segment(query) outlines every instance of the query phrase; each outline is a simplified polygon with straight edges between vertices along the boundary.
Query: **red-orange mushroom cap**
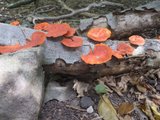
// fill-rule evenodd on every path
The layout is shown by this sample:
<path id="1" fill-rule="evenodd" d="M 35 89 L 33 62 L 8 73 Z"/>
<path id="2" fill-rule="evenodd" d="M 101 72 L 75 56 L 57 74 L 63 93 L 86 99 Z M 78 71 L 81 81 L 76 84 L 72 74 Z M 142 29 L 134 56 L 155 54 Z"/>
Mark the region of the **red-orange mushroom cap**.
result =
<path id="1" fill-rule="evenodd" d="M 111 31 L 109 29 L 100 27 L 94 27 L 96 28 L 92 28 L 88 31 L 87 36 L 91 39 L 95 41 L 97 41 L 102 42 L 107 40 L 111 35 Z"/>
<path id="2" fill-rule="evenodd" d="M 113 51 L 113 56 L 117 58 L 118 59 L 122 59 L 123 58 L 122 54 L 118 51 Z"/>
<path id="3" fill-rule="evenodd" d="M 83 39 L 82 38 L 77 36 L 74 36 L 70 38 L 64 38 L 61 42 L 62 44 L 68 47 L 74 47 L 72 48 L 76 47 L 79 47 L 83 45 Z"/>
<path id="4" fill-rule="evenodd" d="M 13 21 L 9 24 L 15 26 L 21 25 L 20 24 L 20 23 L 17 19 L 16 21 Z"/>
<path id="5" fill-rule="evenodd" d="M 38 31 L 34 32 L 31 36 L 31 41 L 28 42 L 29 45 L 34 46 L 40 45 L 44 43 L 46 39 L 46 34 L 43 32 Z"/>
<path id="6" fill-rule="evenodd" d="M 54 37 L 54 38 L 62 36 L 66 34 L 67 34 L 68 30 L 69 32 L 70 26 L 68 24 L 64 23 L 60 24 L 61 23 L 56 23 L 52 24 L 49 24 L 45 29 L 48 33 L 47 32 L 47 37 Z"/>
<path id="7" fill-rule="evenodd" d="M 81 58 L 86 64 L 101 64 L 106 62 L 110 60 L 111 60 L 112 56 L 112 49 L 108 46 L 104 44 L 96 44 L 93 51 L 91 49 L 90 52 L 86 55 L 82 55 Z"/>
<path id="8" fill-rule="evenodd" d="M 20 49 L 21 49 L 21 45 L 17 43 L 18 44 L 5 46 L 0 46 L 0 53 L 9 53 L 14 52 Z"/>
<path id="9" fill-rule="evenodd" d="M 43 23 L 36 24 L 34 27 L 35 30 L 45 30 L 45 28 L 50 24 L 46 22 L 41 22 Z"/>
<path id="10" fill-rule="evenodd" d="M 76 32 L 76 29 L 71 27 L 70 28 L 66 34 L 63 36 L 68 37 L 69 37 L 73 36 Z"/>
<path id="11" fill-rule="evenodd" d="M 31 36 L 31 40 L 27 41 L 27 43 L 26 44 L 22 46 L 18 43 L 14 45 L 2 46 L 0 46 L 0 53 L 9 53 L 17 51 L 23 49 L 31 48 L 31 47 L 40 45 L 44 43 L 46 39 L 46 34 L 42 32 L 38 31 L 36 32 L 34 32 Z"/>
<path id="12" fill-rule="evenodd" d="M 129 40 L 131 44 L 138 45 L 144 45 L 145 43 L 145 42 L 144 38 L 138 35 L 133 35 L 129 37 Z"/>
<path id="13" fill-rule="evenodd" d="M 44 43 L 46 39 L 46 34 L 42 32 L 38 31 L 37 31 L 33 33 L 32 33 L 31 37 L 23 47 L 22 45 L 20 49 L 25 49 L 40 45 Z"/>
<path id="14" fill-rule="evenodd" d="M 129 55 L 133 53 L 134 49 L 133 47 L 126 43 L 119 43 L 117 47 L 117 51 L 118 51 L 123 55 L 128 54 Z"/>

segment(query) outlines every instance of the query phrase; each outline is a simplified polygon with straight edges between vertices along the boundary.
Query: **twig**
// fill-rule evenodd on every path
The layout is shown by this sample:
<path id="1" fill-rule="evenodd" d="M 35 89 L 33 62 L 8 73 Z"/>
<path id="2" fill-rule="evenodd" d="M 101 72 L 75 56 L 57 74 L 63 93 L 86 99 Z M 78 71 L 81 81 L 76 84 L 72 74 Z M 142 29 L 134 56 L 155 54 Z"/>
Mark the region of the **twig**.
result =
<path id="1" fill-rule="evenodd" d="M 54 17 L 42 17 L 30 16 L 32 17 L 32 21 L 35 25 L 36 21 L 54 21 L 66 18 L 79 14 L 83 12 L 86 12 L 90 10 L 91 8 L 104 6 L 107 5 L 121 7 L 123 7 L 123 5 L 118 3 L 108 2 L 109 1 L 105 1 L 98 3 L 99 4 L 95 3 L 89 4 L 88 6 L 84 8 L 78 9 L 68 14 L 63 15 Z"/>
<path id="2" fill-rule="evenodd" d="M 56 6 L 51 5 L 47 5 L 45 6 L 39 7 L 32 12 L 33 15 L 38 14 L 49 12 L 57 8 L 54 7 Z M 43 11 L 42 10 L 42 9 L 48 9 Z M 49 8 L 50 8 L 50 9 L 49 10 Z"/>
<path id="3" fill-rule="evenodd" d="M 69 11 L 74 12 L 74 10 L 66 5 L 62 0 L 58 0 L 58 1 L 61 5 L 62 7 L 63 5 L 63 8 Z"/>
<path id="4" fill-rule="evenodd" d="M 63 8 L 71 12 L 74 12 L 75 10 L 66 5 L 62 0 L 58 0 L 58 2 L 59 2 L 62 7 L 63 5 Z M 97 16 L 97 15 L 92 13 L 86 12 L 82 13 L 79 13 L 84 16 L 91 17 Z"/>
<path id="5" fill-rule="evenodd" d="M 23 5 L 29 4 L 35 1 L 36 0 L 20 0 L 14 3 L 12 3 L 6 6 L 9 8 L 15 8 L 20 6 Z"/>

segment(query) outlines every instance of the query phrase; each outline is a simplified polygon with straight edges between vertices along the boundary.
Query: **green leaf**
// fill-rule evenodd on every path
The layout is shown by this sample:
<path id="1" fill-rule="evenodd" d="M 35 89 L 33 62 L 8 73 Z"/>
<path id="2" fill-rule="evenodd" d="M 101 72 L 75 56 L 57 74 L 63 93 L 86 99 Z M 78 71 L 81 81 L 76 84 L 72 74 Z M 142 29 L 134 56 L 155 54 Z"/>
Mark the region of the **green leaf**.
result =
<path id="1" fill-rule="evenodd" d="M 104 120 L 118 120 L 117 114 L 116 111 L 112 105 L 110 101 L 106 95 L 103 95 L 103 97 L 102 95 L 98 105 L 98 111 L 99 115 L 103 117 Z"/>
<path id="2" fill-rule="evenodd" d="M 100 83 L 101 84 L 96 85 L 95 90 L 97 94 L 105 94 L 107 92 L 106 87 L 104 84 Z"/>

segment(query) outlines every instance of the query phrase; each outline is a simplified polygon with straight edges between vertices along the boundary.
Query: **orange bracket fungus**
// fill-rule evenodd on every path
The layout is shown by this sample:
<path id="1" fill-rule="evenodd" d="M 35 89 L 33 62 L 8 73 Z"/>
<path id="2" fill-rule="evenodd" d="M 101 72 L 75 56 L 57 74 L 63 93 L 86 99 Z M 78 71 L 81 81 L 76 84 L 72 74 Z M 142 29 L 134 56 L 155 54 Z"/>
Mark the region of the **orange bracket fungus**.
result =
<path id="1" fill-rule="evenodd" d="M 90 64 L 101 64 L 106 62 L 110 60 L 111 60 L 112 56 L 112 49 L 108 46 L 104 44 L 100 43 L 102 44 L 96 44 L 94 48 L 94 50 L 90 50 L 90 52 L 86 55 L 82 55 L 81 58 L 85 63 Z"/>
<path id="2" fill-rule="evenodd" d="M 0 53 L 8 53 L 17 51 L 21 49 L 25 49 L 30 48 L 34 46 L 40 45 L 44 43 L 46 39 L 46 37 L 45 33 L 37 31 L 38 32 L 34 32 L 31 36 L 31 40 L 27 41 L 27 43 L 25 45 L 21 46 L 21 45 L 17 43 L 16 45 L 1 46 L 0 47 Z"/>
<path id="3" fill-rule="evenodd" d="M 4 46 L 0 46 L 0 53 L 7 53 L 14 52 L 20 49 L 21 49 L 21 45 L 19 44 L 15 44 L 17 45 L 12 45 Z"/>
<path id="4" fill-rule="evenodd" d="M 117 58 L 118 59 L 122 59 L 123 57 L 119 51 L 113 51 L 113 56 Z"/>
<path id="5" fill-rule="evenodd" d="M 69 32 L 70 26 L 68 24 L 64 23 L 60 24 L 61 23 L 56 23 L 52 24 L 49 24 L 45 29 L 48 33 L 47 32 L 47 37 L 54 37 L 54 38 L 62 36 L 66 34 L 67 34 L 68 30 Z"/>
<path id="6" fill-rule="evenodd" d="M 97 41 L 102 42 L 107 40 L 111 35 L 111 31 L 109 29 L 100 27 L 95 27 L 97 28 L 92 28 L 88 31 L 87 36 L 91 39 L 95 41 Z"/>
<path id="7" fill-rule="evenodd" d="M 66 34 L 63 36 L 67 37 L 71 37 L 76 33 L 76 29 L 71 27 L 70 28 Z"/>
<path id="8" fill-rule="evenodd" d="M 133 35 L 129 37 L 129 40 L 131 44 L 138 45 L 144 45 L 145 43 L 145 42 L 144 38 L 138 35 Z"/>
<path id="9" fill-rule="evenodd" d="M 20 25 L 20 22 L 17 20 L 12 22 L 11 21 L 10 25 L 16 26 Z"/>
<path id="10" fill-rule="evenodd" d="M 46 34 L 42 32 L 38 31 L 34 32 L 31 36 L 31 40 L 28 42 L 27 42 L 26 46 L 32 46 L 30 47 L 35 46 L 36 46 L 40 45 L 44 43 L 46 39 Z"/>
<path id="11" fill-rule="evenodd" d="M 35 30 L 45 30 L 45 28 L 50 24 L 46 22 L 44 22 L 42 23 L 36 24 L 34 27 Z"/>
<path id="12" fill-rule="evenodd" d="M 128 44 L 124 43 L 119 43 L 117 47 L 117 51 L 118 51 L 123 55 L 128 54 L 132 54 L 134 50 L 134 48 Z"/>
<path id="13" fill-rule="evenodd" d="M 68 47 L 79 47 L 83 45 L 83 39 L 82 38 L 77 36 L 74 36 L 70 38 L 64 38 L 61 42 L 62 44 Z"/>

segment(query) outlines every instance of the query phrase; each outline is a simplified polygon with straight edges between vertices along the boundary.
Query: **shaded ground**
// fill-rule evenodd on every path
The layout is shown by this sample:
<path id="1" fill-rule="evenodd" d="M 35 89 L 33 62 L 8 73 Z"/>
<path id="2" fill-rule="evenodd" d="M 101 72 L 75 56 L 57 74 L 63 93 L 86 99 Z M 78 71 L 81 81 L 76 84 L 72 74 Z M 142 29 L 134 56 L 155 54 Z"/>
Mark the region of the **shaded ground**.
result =
<path id="1" fill-rule="evenodd" d="M 42 110 L 40 115 L 39 120 L 90 120 L 94 119 L 99 120 L 98 117 L 99 116 L 95 113 L 90 114 L 88 113 L 83 109 L 75 108 L 63 102 L 59 102 L 55 100 L 51 100 L 53 101 L 50 101 L 46 103 L 45 104 L 43 108 L 42 106 Z"/>
<path id="2" fill-rule="evenodd" d="M 34 14 L 37 16 L 56 16 L 68 13 L 70 12 L 68 11 L 61 6 L 56 0 L 39 0 L 39 4 L 38 4 L 40 8 L 36 8 L 35 4 L 33 2 L 29 4 L 20 6 L 16 8 L 8 9 L 7 10 L 6 6 L 11 4 L 17 1 L 18 0 L 12 0 L 8 1 L 4 0 L 0 0 L 0 14 L 1 12 L 0 22 L 3 22 L 8 23 L 17 19 L 21 21 L 24 26 L 31 26 L 31 22 L 30 24 L 27 20 L 29 14 Z M 70 7 L 74 9 L 78 9 L 84 7 L 93 2 L 97 2 L 102 0 L 65 0 L 65 3 Z M 111 1 L 120 3 L 124 4 L 125 9 L 126 8 L 134 7 L 144 4 L 154 0 L 131 0 L 133 1 L 125 0 L 109 0 Z M 121 10 L 119 9 L 120 8 L 107 6 L 108 7 L 99 8 L 95 8 L 88 12 L 98 15 L 105 14 L 117 10 Z M 85 17 L 85 18 L 88 16 L 84 16 L 83 15 L 74 17 L 71 18 L 66 20 L 66 21 L 71 22 L 74 24 L 80 23 L 79 22 L 79 18 L 81 18 L 81 19 Z"/>

